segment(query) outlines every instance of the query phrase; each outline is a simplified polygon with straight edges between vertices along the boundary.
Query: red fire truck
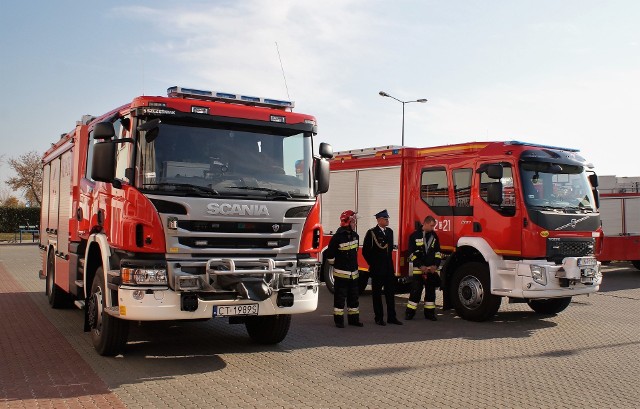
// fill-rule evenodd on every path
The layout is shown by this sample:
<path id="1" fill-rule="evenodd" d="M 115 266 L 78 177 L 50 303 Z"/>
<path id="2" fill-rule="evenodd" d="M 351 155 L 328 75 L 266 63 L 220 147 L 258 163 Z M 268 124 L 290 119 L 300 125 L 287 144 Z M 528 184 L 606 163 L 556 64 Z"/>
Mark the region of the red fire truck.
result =
<path id="1" fill-rule="evenodd" d="M 601 192 L 600 197 L 600 211 L 604 236 L 602 250 L 596 257 L 601 261 L 630 261 L 636 269 L 640 269 L 640 194 L 636 186 L 635 191 L 624 189 L 614 189 L 610 192 Z"/>
<path id="2" fill-rule="evenodd" d="M 95 350 L 102 355 L 115 355 L 126 345 L 129 321 L 192 320 L 227 317 L 230 323 L 244 323 L 250 337 L 260 343 L 279 343 L 288 332 L 292 315 L 316 310 L 318 301 L 318 254 L 322 233 L 317 195 L 328 190 L 330 145 L 320 144 L 318 155 L 313 155 L 313 137 L 317 132 L 316 120 L 311 116 L 292 112 L 293 102 L 172 86 L 167 97 L 142 96 L 97 118 L 86 116 L 45 153 L 40 245 L 44 267 L 39 276 L 46 279 L 46 291 L 51 307 L 58 308 L 73 304 L 85 310 L 85 331 L 90 331 Z"/>
<path id="3" fill-rule="evenodd" d="M 441 268 L 444 308 L 455 307 L 457 313 L 465 319 L 479 321 L 490 319 L 498 310 L 503 296 L 514 302 L 527 302 L 534 311 L 541 313 L 558 313 L 568 306 L 573 296 L 597 292 L 601 282 L 600 265 L 594 256 L 602 234 L 597 206 L 597 177 L 576 150 L 511 141 L 507 142 L 478 142 L 426 148 L 405 148 L 389 146 L 338 152 L 331 162 L 331 190 L 322 197 L 322 221 L 327 234 L 323 241 L 325 245 L 338 224 L 338 216 L 344 209 L 353 209 L 359 213 L 358 230 L 361 235 L 376 224 L 374 214 L 386 207 L 390 215 L 390 226 L 395 232 L 395 259 L 397 275 L 402 282 L 411 270 L 407 260 L 408 237 L 428 214 L 435 217 L 442 248 L 448 255 Z M 323 266 L 323 277 L 330 288 L 332 283 L 331 266 L 326 262 Z M 367 263 L 360 257 L 363 282 L 367 279 Z"/>

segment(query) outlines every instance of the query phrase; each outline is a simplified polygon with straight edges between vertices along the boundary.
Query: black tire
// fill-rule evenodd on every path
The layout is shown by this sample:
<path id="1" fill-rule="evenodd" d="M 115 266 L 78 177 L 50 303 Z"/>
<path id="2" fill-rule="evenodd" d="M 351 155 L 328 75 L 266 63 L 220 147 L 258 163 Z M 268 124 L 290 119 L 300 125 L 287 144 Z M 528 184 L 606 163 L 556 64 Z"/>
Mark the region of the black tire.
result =
<path id="1" fill-rule="evenodd" d="M 530 308 L 539 314 L 543 314 L 547 315 L 552 314 L 556 314 L 566 309 L 569 305 L 571 303 L 572 297 L 562 297 L 564 298 L 543 299 L 535 300 L 531 300 L 527 301 Z"/>
<path id="2" fill-rule="evenodd" d="M 635 260 L 631 261 L 632 265 L 637 269 L 640 270 L 640 260 Z"/>
<path id="3" fill-rule="evenodd" d="M 364 271 L 359 271 L 359 294 L 362 295 L 366 290 L 369 280 L 370 275 L 368 272 Z"/>
<path id="4" fill-rule="evenodd" d="M 101 266 L 96 272 L 91 288 L 91 293 L 88 301 L 87 310 L 92 341 L 94 347 L 99 354 L 103 356 L 114 356 L 122 352 L 127 342 L 129 327 L 129 322 L 108 315 L 104 310 L 106 306 L 106 301 L 104 295 L 106 291 L 105 287 L 104 274 Z"/>
<path id="5" fill-rule="evenodd" d="M 484 263 L 476 262 L 471 262 L 462 265 L 454 273 L 450 289 L 450 295 L 457 314 L 466 320 L 479 322 L 491 319 L 498 311 L 501 303 L 502 297 L 490 294 L 490 277 L 488 265 Z"/>
<path id="6" fill-rule="evenodd" d="M 324 263 L 323 264 L 323 275 L 324 281 L 328 290 L 333 294 L 334 294 L 335 290 L 335 283 L 333 275 L 333 265 L 332 265 L 327 262 L 326 262 Z"/>
<path id="7" fill-rule="evenodd" d="M 248 333 L 251 339 L 256 342 L 262 344 L 276 344 L 282 341 L 286 336 L 290 327 L 291 319 L 291 315 L 273 315 L 269 316 L 265 316 L 247 317 L 245 324 Z"/>
<path id="8" fill-rule="evenodd" d="M 55 284 L 55 259 L 54 253 L 50 251 L 47 258 L 46 275 L 46 286 L 45 290 L 50 306 L 55 309 L 67 308 L 70 303 L 70 298 L 68 293 L 67 293 Z"/>

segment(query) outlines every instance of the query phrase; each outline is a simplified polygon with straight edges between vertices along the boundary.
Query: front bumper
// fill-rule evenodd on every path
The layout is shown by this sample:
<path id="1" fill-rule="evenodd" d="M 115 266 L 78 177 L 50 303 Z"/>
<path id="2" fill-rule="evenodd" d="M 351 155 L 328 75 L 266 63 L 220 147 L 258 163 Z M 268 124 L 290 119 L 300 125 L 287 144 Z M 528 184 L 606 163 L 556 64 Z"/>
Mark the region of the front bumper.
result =
<path id="1" fill-rule="evenodd" d="M 106 308 L 106 312 L 121 319 L 145 321 L 158 320 L 181 320 L 213 318 L 215 306 L 232 306 L 257 304 L 259 315 L 296 314 L 314 311 L 318 303 L 318 263 L 316 259 L 290 260 L 275 260 L 268 258 L 244 259 L 214 258 L 209 260 L 167 261 L 167 270 L 168 286 L 150 286 L 120 285 L 117 289 L 118 302 L 116 307 Z"/>
<path id="2" fill-rule="evenodd" d="M 508 262 L 496 268 L 497 274 L 492 279 L 492 294 L 527 299 L 541 299 L 567 297 L 594 293 L 598 291 L 602 281 L 601 264 L 593 259 L 592 263 L 584 266 L 580 265 L 581 261 L 588 258 L 572 257 L 566 257 L 560 265 L 545 261 L 537 260 L 523 260 L 515 262 Z M 532 270 L 536 270 L 536 274 L 532 274 Z"/>

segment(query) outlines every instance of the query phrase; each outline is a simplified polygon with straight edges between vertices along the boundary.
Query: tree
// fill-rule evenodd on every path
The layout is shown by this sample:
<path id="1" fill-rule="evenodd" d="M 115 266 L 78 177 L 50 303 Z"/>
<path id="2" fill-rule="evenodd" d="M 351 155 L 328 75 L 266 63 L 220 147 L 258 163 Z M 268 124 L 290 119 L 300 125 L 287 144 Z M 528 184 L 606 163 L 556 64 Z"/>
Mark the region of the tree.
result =
<path id="1" fill-rule="evenodd" d="M 1 202 L 2 206 L 9 207 L 23 207 L 23 203 L 21 203 L 19 199 L 14 196 L 9 196 L 8 198 Z"/>
<path id="2" fill-rule="evenodd" d="M 37 207 L 41 207 L 42 179 L 42 155 L 35 151 L 31 151 L 16 158 L 12 158 L 8 160 L 9 165 L 15 172 L 18 175 L 10 178 L 6 183 L 15 191 L 22 190 L 26 200 L 33 205 L 37 203 Z"/>

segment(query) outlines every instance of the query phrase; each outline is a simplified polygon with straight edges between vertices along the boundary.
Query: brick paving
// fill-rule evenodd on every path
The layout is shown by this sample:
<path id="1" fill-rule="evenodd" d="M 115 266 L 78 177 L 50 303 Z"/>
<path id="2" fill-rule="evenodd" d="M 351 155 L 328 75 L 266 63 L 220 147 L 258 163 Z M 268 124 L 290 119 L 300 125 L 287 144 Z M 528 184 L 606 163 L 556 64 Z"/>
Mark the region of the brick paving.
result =
<path id="1" fill-rule="evenodd" d="M 399 326 L 374 326 L 370 295 L 360 297 L 365 328 L 333 328 L 331 295 L 321 288 L 319 311 L 295 317 L 288 337 L 276 347 L 251 344 L 242 325 L 228 325 L 227 321 L 148 323 L 133 326 L 125 355 L 114 358 L 99 357 L 94 351 L 88 335 L 82 332 L 82 313 L 78 310 L 50 310 L 43 294 L 44 281 L 36 279 L 41 257 L 36 246 L 0 246 L 0 364 L 0 404 L 18 407 L 121 406 L 136 408 L 210 407 L 247 408 L 469 408 L 636 408 L 640 399 L 640 389 L 637 380 L 640 369 L 640 272 L 628 267 L 609 266 L 601 292 L 590 297 L 576 297 L 567 310 L 556 316 L 537 316 L 524 304 L 503 304 L 494 322 L 474 323 L 461 320 L 450 312 L 441 313 L 436 324 L 419 318 Z M 404 311 L 404 298 L 397 297 L 398 311 Z"/>

